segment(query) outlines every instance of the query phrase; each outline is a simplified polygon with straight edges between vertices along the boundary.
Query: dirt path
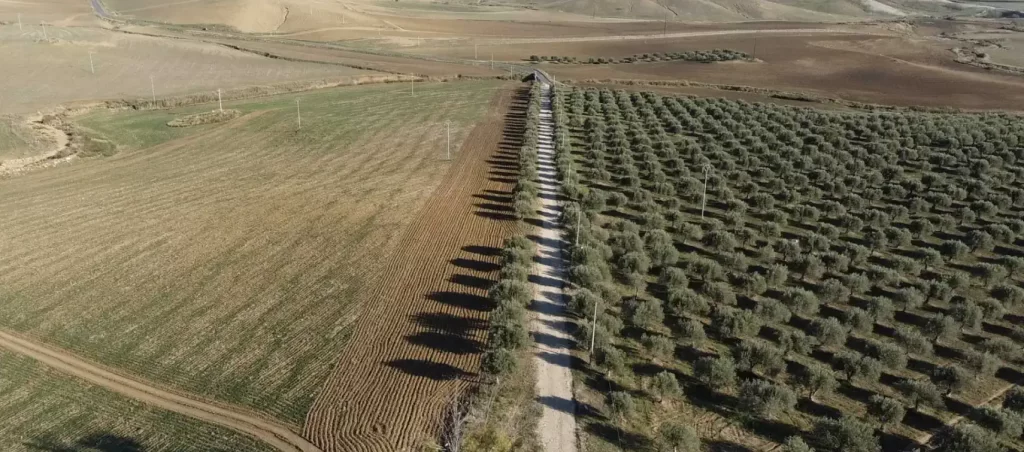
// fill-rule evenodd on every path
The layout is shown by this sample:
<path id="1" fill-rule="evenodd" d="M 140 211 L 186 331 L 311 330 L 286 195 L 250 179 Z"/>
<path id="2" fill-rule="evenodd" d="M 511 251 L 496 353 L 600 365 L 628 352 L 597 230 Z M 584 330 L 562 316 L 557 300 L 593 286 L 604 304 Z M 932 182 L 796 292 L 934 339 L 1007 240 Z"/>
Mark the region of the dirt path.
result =
<path id="1" fill-rule="evenodd" d="M 109 371 L 89 363 L 67 352 L 39 344 L 27 339 L 5 332 L 0 332 L 0 347 L 22 355 L 30 357 L 56 370 L 79 378 L 112 391 L 142 402 L 184 415 L 251 435 L 283 451 L 318 452 L 318 448 L 284 426 L 268 420 L 173 393 Z"/>
<path id="2" fill-rule="evenodd" d="M 1011 383 L 1002 388 L 989 398 L 982 402 L 972 406 L 975 408 L 990 404 L 993 401 L 1002 396 L 1017 385 Z M 918 436 L 915 440 L 920 444 L 927 444 L 935 434 L 934 432 L 930 432 Z M 944 424 L 947 427 L 955 425 L 966 418 L 964 415 L 959 415 L 952 418 Z"/>
<path id="3" fill-rule="evenodd" d="M 543 407 L 538 432 L 545 450 L 549 452 L 576 452 L 575 402 L 572 391 L 571 359 L 569 325 L 565 314 L 566 298 L 563 292 L 566 271 L 562 251 L 562 232 L 559 224 L 563 203 L 558 199 L 559 191 L 552 144 L 553 124 L 549 85 L 544 84 L 538 151 L 538 169 L 540 176 L 540 208 L 538 212 L 542 223 L 536 230 L 538 249 L 538 256 L 531 280 L 534 285 L 534 298 L 532 309 L 536 314 L 532 329 L 535 342 L 535 359 L 537 371 L 537 399 Z"/>
<path id="4" fill-rule="evenodd" d="M 506 170 L 516 161 L 512 152 L 522 132 L 511 133 L 506 124 L 518 122 L 509 118 L 509 109 L 526 111 L 512 88 L 496 92 L 488 112 L 463 142 L 443 180 L 423 206 L 408 214 L 416 217 L 381 271 L 370 285 L 375 289 L 360 300 L 359 321 L 354 324 L 351 340 L 338 352 L 336 367 L 320 391 L 305 421 L 303 434 L 326 451 L 365 452 L 393 452 L 417 450 L 438 438 L 444 410 L 452 396 L 475 382 L 486 336 L 487 314 L 492 307 L 485 295 L 494 280 L 501 243 L 517 226 L 510 213 L 511 189 L 515 181 Z"/>
<path id="5" fill-rule="evenodd" d="M 839 34 L 874 34 L 867 31 L 847 31 L 842 29 L 824 28 L 796 28 L 792 29 L 759 29 L 723 30 L 663 33 L 654 34 L 620 35 L 569 37 L 531 38 L 514 38 L 500 39 L 501 44 L 561 43 L 617 41 L 690 38 L 713 36 L 741 35 L 746 34 L 764 35 Z M 452 39 L 447 37 L 445 38 L 422 38 L 426 40 L 434 39 L 445 40 Z"/>

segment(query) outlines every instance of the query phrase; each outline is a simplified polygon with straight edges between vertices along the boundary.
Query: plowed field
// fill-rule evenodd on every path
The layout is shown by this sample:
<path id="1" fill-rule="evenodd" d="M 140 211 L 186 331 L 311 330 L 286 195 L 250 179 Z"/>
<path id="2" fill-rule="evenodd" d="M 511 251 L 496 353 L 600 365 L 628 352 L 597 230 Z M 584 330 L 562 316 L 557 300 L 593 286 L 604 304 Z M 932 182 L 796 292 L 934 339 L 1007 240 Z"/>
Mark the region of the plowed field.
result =
<path id="1" fill-rule="evenodd" d="M 507 206 L 514 180 L 515 159 L 510 149 L 516 148 L 519 131 L 516 115 L 525 107 L 514 102 L 513 89 L 495 95 L 488 116 L 469 134 L 451 171 L 424 206 L 372 286 L 377 291 L 367 299 L 350 339 L 306 420 L 303 435 L 326 451 L 399 451 L 413 448 L 435 437 L 445 404 L 451 395 L 474 380 L 486 331 L 486 315 L 490 307 L 485 295 L 496 265 L 500 242 L 516 228 Z"/>

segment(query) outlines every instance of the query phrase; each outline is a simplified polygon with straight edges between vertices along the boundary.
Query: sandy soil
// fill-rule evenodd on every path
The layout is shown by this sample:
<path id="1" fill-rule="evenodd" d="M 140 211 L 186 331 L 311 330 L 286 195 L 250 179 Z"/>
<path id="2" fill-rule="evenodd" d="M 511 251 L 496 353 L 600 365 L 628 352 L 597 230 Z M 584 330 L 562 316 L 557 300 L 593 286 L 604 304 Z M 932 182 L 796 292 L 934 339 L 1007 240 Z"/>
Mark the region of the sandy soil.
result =
<path id="1" fill-rule="evenodd" d="M 538 168 L 540 175 L 540 208 L 538 212 L 541 222 L 535 232 L 538 255 L 533 272 L 534 299 L 532 309 L 536 314 L 533 320 L 532 330 L 535 342 L 535 361 L 537 377 L 537 400 L 542 404 L 542 415 L 538 424 L 540 440 L 547 452 L 576 452 L 576 440 L 575 403 L 572 388 L 572 340 L 569 331 L 570 324 L 565 314 L 566 300 L 563 290 L 565 283 L 566 269 L 562 251 L 562 232 L 559 221 L 562 211 L 562 203 L 558 198 L 559 192 L 554 161 L 552 112 L 550 102 L 550 88 L 545 83 L 538 147 Z"/>
<path id="2" fill-rule="evenodd" d="M 315 452 L 320 450 L 283 425 L 236 410 L 212 404 L 153 386 L 145 382 L 120 375 L 89 363 L 67 352 L 36 343 L 28 339 L 5 332 L 0 332 L 0 346 L 13 352 L 28 356 L 56 370 L 82 379 L 120 394 L 161 408 L 252 435 L 283 451 Z"/>
<path id="3" fill-rule="evenodd" d="M 66 27 L 48 27 L 47 35 L 55 41 L 41 41 L 42 29 L 19 31 L 17 24 L 0 26 L 0 67 L 5 68 L 0 84 L 3 99 L 0 103 L 0 113 L 27 113 L 65 103 L 128 98 L 150 97 L 154 92 L 159 97 L 192 93 L 204 90 L 227 89 L 255 85 L 320 79 L 330 77 L 367 75 L 372 72 L 330 65 L 291 62 L 273 59 L 212 44 L 125 34 L 94 28 Z M 90 68 L 90 52 L 94 63 Z"/>
<path id="4" fill-rule="evenodd" d="M 378 276 L 369 286 L 377 290 L 366 298 L 349 342 L 339 356 L 334 371 L 323 386 L 306 419 L 303 435 L 326 451 L 398 451 L 417 447 L 437 437 L 444 408 L 452 395 L 474 382 L 486 334 L 486 320 L 489 303 L 485 296 L 497 267 L 497 255 L 503 240 L 516 227 L 508 208 L 513 179 L 499 169 L 488 171 L 492 164 L 506 161 L 504 149 L 519 138 L 506 128 L 514 91 L 506 90 L 495 95 L 489 112 L 474 129 L 459 150 L 441 186 L 435 190 Z"/>

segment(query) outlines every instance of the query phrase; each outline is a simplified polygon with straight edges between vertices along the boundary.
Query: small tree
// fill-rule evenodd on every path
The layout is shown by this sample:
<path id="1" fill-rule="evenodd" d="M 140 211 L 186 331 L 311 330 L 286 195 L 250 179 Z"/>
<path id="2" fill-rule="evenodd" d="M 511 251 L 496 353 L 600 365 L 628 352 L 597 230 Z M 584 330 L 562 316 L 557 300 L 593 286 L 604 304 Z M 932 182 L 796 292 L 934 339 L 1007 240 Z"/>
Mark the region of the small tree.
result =
<path id="1" fill-rule="evenodd" d="M 495 376 L 500 376 L 508 374 L 515 370 L 517 363 L 514 352 L 501 348 L 485 351 L 481 364 L 481 367 L 484 372 Z"/>
<path id="2" fill-rule="evenodd" d="M 1003 402 L 1003 407 L 1024 416 L 1024 387 L 1016 386 L 1008 391 Z"/>
<path id="3" fill-rule="evenodd" d="M 790 436 L 785 441 L 782 446 L 782 452 L 815 452 L 815 450 L 811 447 L 798 436 Z"/>
<path id="4" fill-rule="evenodd" d="M 778 340 L 783 351 L 784 357 L 788 357 L 790 352 L 794 352 L 800 355 L 808 355 L 813 351 L 816 341 L 813 337 L 808 336 L 801 330 L 794 330 L 784 329 L 779 333 Z"/>
<path id="5" fill-rule="evenodd" d="M 650 386 L 651 393 L 660 401 L 663 401 L 681 396 L 683 392 L 674 374 L 668 371 L 663 371 L 654 376 Z"/>
<path id="6" fill-rule="evenodd" d="M 887 427 L 900 423 L 905 415 L 905 408 L 900 402 L 894 399 L 875 394 L 869 399 L 868 408 L 868 414 L 879 423 L 879 429 L 884 432 Z"/>
<path id="7" fill-rule="evenodd" d="M 645 300 L 633 299 L 624 304 L 627 321 L 636 327 L 648 330 L 662 323 L 664 319 L 664 312 L 660 300 L 655 299 Z"/>
<path id="8" fill-rule="evenodd" d="M 787 387 L 760 380 L 746 380 L 741 385 L 739 392 L 739 405 L 742 413 L 755 415 L 767 419 L 773 419 L 778 415 L 792 409 L 796 403 L 796 395 Z"/>
<path id="9" fill-rule="evenodd" d="M 931 356 L 933 349 L 932 344 L 929 339 L 916 330 L 912 329 L 897 329 L 895 339 L 907 352 L 923 356 Z"/>
<path id="10" fill-rule="evenodd" d="M 918 410 L 922 404 L 937 410 L 944 407 L 944 402 L 938 387 L 928 380 L 918 380 L 904 379 L 897 383 L 896 387 L 908 400 L 914 410 Z"/>
<path id="11" fill-rule="evenodd" d="M 972 379 L 970 374 L 962 368 L 954 364 L 937 367 L 933 372 L 932 379 L 939 387 L 944 389 L 947 396 L 951 395 L 954 392 L 963 389 L 966 385 L 970 383 Z"/>
<path id="12" fill-rule="evenodd" d="M 811 324 L 812 335 L 818 340 L 819 347 L 836 347 L 845 343 L 847 336 L 847 332 L 840 322 L 834 318 L 830 317 L 825 319 L 815 319 Z"/>
<path id="13" fill-rule="evenodd" d="M 947 339 L 951 337 L 956 333 L 957 325 L 954 319 L 948 316 L 943 315 L 930 318 L 922 328 L 922 332 L 930 338 L 934 344 L 938 344 L 939 339 Z"/>
<path id="14" fill-rule="evenodd" d="M 730 357 L 724 356 L 717 357 L 703 357 L 697 360 L 694 366 L 694 377 L 706 386 L 712 389 L 719 390 L 731 387 L 735 384 L 736 378 L 736 372 L 735 365 Z"/>
<path id="15" fill-rule="evenodd" d="M 987 406 L 983 406 L 975 408 L 973 418 L 976 419 L 981 426 L 999 434 L 1011 441 L 1021 436 L 1024 426 L 1024 419 L 1018 414 L 1009 410 Z"/>
<path id="16" fill-rule="evenodd" d="M 628 392 L 620 391 L 613 391 L 607 397 L 606 404 L 608 407 L 610 414 L 618 418 L 620 421 L 631 417 L 635 409 L 635 402 L 633 398 Z"/>
<path id="17" fill-rule="evenodd" d="M 657 358 L 662 360 L 671 358 L 675 351 L 675 343 L 671 338 L 661 335 L 644 333 L 641 338 L 641 342 L 647 350 L 649 352 Z"/>
<path id="18" fill-rule="evenodd" d="M 990 432 L 976 425 L 966 422 L 961 422 L 951 427 L 946 427 L 937 437 L 934 441 L 939 446 L 934 449 L 935 452 L 998 452 L 1003 450 L 999 444 L 998 438 Z"/>
<path id="19" fill-rule="evenodd" d="M 819 419 L 815 425 L 813 435 L 826 450 L 838 452 L 878 452 L 881 448 L 874 434 L 874 430 L 871 426 L 852 417 L 845 416 L 840 419 L 824 418 Z"/>
<path id="20" fill-rule="evenodd" d="M 832 392 L 838 385 L 834 373 L 830 367 L 816 363 L 812 363 L 805 368 L 804 371 L 795 375 L 794 380 L 795 384 L 807 391 L 807 396 L 812 402 L 816 394 L 827 394 Z"/>
<path id="21" fill-rule="evenodd" d="M 970 252 L 970 248 L 962 242 L 957 240 L 948 240 L 941 243 L 939 250 L 942 255 L 946 257 L 947 261 L 960 260 Z"/>
<path id="22" fill-rule="evenodd" d="M 700 452 L 702 445 L 700 440 L 696 432 L 691 426 L 671 422 L 662 425 L 659 431 L 660 438 L 666 447 L 674 452 Z"/>

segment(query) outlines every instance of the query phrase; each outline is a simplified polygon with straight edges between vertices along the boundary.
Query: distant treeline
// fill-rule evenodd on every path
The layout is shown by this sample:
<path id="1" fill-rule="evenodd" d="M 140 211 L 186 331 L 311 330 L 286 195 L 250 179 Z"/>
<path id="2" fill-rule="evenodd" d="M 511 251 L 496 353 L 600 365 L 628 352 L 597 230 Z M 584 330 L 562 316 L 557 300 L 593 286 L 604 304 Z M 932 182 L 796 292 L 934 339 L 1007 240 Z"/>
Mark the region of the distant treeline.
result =
<path id="1" fill-rule="evenodd" d="M 750 54 L 739 51 L 727 49 L 714 49 L 712 50 L 705 50 L 665 53 L 652 53 L 636 54 L 632 56 L 619 58 L 605 57 L 592 57 L 585 59 L 567 56 L 546 56 L 530 55 L 529 62 L 547 62 L 565 64 L 610 64 L 671 61 L 691 61 L 707 63 L 724 61 L 745 60 L 751 60 Z"/>

